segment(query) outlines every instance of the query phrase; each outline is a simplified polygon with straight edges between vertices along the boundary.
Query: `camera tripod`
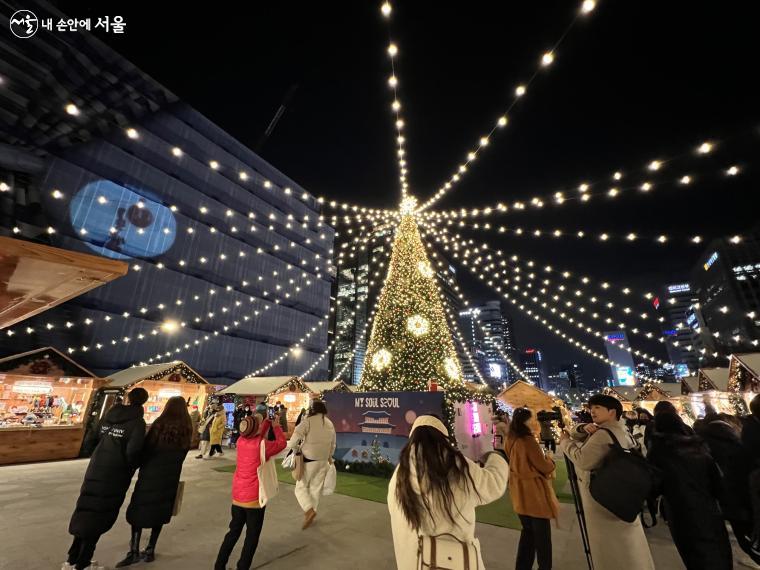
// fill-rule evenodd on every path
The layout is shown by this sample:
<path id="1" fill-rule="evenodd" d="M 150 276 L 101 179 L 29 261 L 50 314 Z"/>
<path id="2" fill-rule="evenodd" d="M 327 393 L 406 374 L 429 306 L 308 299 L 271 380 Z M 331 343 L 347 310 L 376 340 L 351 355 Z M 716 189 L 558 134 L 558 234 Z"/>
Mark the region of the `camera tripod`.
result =
<path id="1" fill-rule="evenodd" d="M 568 456 L 565 454 L 565 461 L 567 468 L 568 476 L 574 501 L 576 513 L 578 519 L 580 532 L 586 557 L 587 563 L 589 570 L 594 570 L 594 566 L 590 548 L 590 544 L 583 505 L 579 489 L 577 476 L 574 465 Z"/>

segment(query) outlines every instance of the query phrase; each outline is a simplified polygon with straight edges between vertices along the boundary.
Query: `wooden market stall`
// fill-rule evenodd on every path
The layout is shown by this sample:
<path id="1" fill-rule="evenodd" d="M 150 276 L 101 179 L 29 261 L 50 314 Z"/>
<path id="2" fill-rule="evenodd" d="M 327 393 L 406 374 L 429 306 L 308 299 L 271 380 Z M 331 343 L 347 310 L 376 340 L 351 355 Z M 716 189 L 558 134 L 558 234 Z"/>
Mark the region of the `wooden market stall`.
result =
<path id="1" fill-rule="evenodd" d="M 108 410 L 132 388 L 139 387 L 148 390 L 149 398 L 144 407 L 146 424 L 150 425 L 161 413 L 167 400 L 174 396 L 183 396 L 191 408 L 197 406 L 198 411 L 202 414 L 207 403 L 207 398 L 214 392 L 215 387 L 211 385 L 199 374 L 182 361 L 175 361 L 166 363 L 131 367 L 113 374 L 106 378 L 107 384 L 99 391 L 96 412 L 96 419 L 100 419 Z"/>
<path id="2" fill-rule="evenodd" d="M 55 348 L 48 347 L 0 359 L 0 465 L 47 460 L 70 459 L 79 456 L 93 394 L 104 382 Z"/>
<path id="3" fill-rule="evenodd" d="M 558 400 L 539 388 L 521 380 L 517 380 L 500 393 L 500 394 L 495 398 L 505 406 L 511 409 L 519 407 L 526 407 L 532 410 L 534 415 L 540 411 L 551 411 L 554 406 L 560 405 Z"/>
<path id="4" fill-rule="evenodd" d="M 747 353 L 743 354 L 735 354 L 731 355 L 729 366 L 729 377 L 728 384 L 726 389 L 733 392 L 749 393 L 753 395 L 760 392 L 760 353 Z"/>
<path id="5" fill-rule="evenodd" d="M 313 398 L 318 396 L 298 376 L 278 376 L 276 377 L 246 377 L 219 391 L 219 396 L 234 395 L 252 406 L 262 403 L 273 407 L 278 401 L 287 407 L 287 419 L 290 433 L 302 409 L 308 409 Z"/>
<path id="6" fill-rule="evenodd" d="M 744 415 L 748 412 L 747 404 L 753 394 L 738 389 L 730 390 L 730 369 L 726 367 L 700 368 L 696 376 L 696 388 L 681 397 L 682 408 L 684 420 L 690 423 L 699 418 L 703 417 L 711 409 L 719 413 L 739 414 Z"/>
<path id="7" fill-rule="evenodd" d="M 665 382 L 661 383 L 653 382 L 647 382 L 641 386 L 638 394 L 632 402 L 634 408 L 639 407 L 643 408 L 652 413 L 658 402 L 663 401 L 668 401 L 672 403 L 680 413 L 681 409 L 681 395 L 683 387 L 681 382 Z"/>
<path id="8" fill-rule="evenodd" d="M 681 378 L 681 394 L 685 396 L 692 393 L 698 392 L 699 380 L 698 375 L 694 375 Z"/>

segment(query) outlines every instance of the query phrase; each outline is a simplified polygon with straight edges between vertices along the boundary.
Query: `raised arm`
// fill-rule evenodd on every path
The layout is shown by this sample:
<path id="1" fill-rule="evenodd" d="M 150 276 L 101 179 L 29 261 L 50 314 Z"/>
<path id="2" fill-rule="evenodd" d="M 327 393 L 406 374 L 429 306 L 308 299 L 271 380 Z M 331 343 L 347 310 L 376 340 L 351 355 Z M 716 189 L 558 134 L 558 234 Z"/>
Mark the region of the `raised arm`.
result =
<path id="1" fill-rule="evenodd" d="M 264 439 L 265 443 L 265 454 L 266 460 L 275 455 L 276 455 L 286 447 L 287 441 L 283 431 L 279 424 L 274 424 L 269 420 L 264 420 L 262 427 L 262 433 L 267 433 L 271 425 L 275 438 L 274 440 Z"/>
<path id="2" fill-rule="evenodd" d="M 567 455 L 577 468 L 588 471 L 591 471 L 601 466 L 604 458 L 607 454 L 609 447 L 612 442 L 610 437 L 606 432 L 599 430 L 587 438 L 585 442 L 580 442 L 567 439 L 563 439 L 560 443 L 560 450 Z"/>
<path id="3" fill-rule="evenodd" d="M 469 469 L 477 490 L 479 497 L 475 496 L 479 505 L 488 504 L 503 496 L 506 489 L 509 473 L 509 466 L 501 454 L 495 452 L 491 452 L 487 454 L 484 466 L 482 467 L 477 463 L 468 460 Z"/>
<path id="4" fill-rule="evenodd" d="M 532 437 L 527 437 L 525 443 L 527 447 L 527 456 L 530 463 L 534 468 L 544 475 L 548 475 L 555 470 L 555 465 L 553 461 L 545 456 L 536 440 Z"/>

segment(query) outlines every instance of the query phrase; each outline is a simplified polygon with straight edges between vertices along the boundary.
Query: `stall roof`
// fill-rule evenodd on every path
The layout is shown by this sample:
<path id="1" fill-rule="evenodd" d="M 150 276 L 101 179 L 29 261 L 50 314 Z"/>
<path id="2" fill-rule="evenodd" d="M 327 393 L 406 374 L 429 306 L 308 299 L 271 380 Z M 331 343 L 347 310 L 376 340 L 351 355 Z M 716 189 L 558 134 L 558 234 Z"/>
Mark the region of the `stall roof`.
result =
<path id="1" fill-rule="evenodd" d="M 732 359 L 735 359 L 739 361 L 756 377 L 760 377 L 760 353 L 747 353 L 743 354 L 732 354 Z"/>
<path id="2" fill-rule="evenodd" d="M 614 386 L 612 387 L 608 387 L 603 390 L 603 393 L 617 397 L 622 401 L 629 402 L 635 401 L 641 391 L 641 387 L 631 386 Z"/>
<path id="3" fill-rule="evenodd" d="M 681 378 L 682 388 L 682 394 L 687 393 L 692 393 L 698 391 L 699 379 L 697 376 L 690 376 Z M 686 392 L 683 391 L 686 390 Z"/>
<path id="4" fill-rule="evenodd" d="M 0 274 L 4 275 L 0 283 L 0 328 L 8 327 L 54 307 L 127 274 L 129 265 L 125 262 L 11 238 L 0 236 Z"/>
<path id="5" fill-rule="evenodd" d="M 121 388 L 130 386 L 139 382 L 147 378 L 167 372 L 176 367 L 180 367 L 185 369 L 185 371 L 196 377 L 198 381 L 197 383 L 208 384 L 208 382 L 199 374 L 182 361 L 174 361 L 172 362 L 139 366 L 134 366 L 110 375 L 107 379 L 111 381 L 105 386 L 108 388 Z"/>
<path id="6" fill-rule="evenodd" d="M 266 396 L 292 383 L 302 391 L 311 393 L 312 391 L 307 384 L 303 382 L 296 376 L 278 376 L 274 377 L 246 377 L 218 392 L 220 394 L 232 394 L 252 396 Z"/>
<path id="7" fill-rule="evenodd" d="M 729 373 L 729 368 L 704 368 L 699 369 L 699 373 L 712 385 L 715 390 L 722 391 L 728 391 Z M 700 391 L 703 391 L 700 387 Z"/>
<path id="8" fill-rule="evenodd" d="M 497 397 L 497 399 L 513 406 L 511 407 L 526 406 L 535 409 L 551 410 L 555 404 L 555 400 L 547 393 L 534 385 L 518 380 L 501 392 Z"/>
<path id="9" fill-rule="evenodd" d="M 330 391 L 349 392 L 350 390 L 348 386 L 342 381 L 319 381 L 315 382 L 303 382 L 313 393 L 321 393 Z"/>
<path id="10" fill-rule="evenodd" d="M 0 359 L 0 372 L 12 373 L 23 368 L 25 364 L 33 364 L 34 361 L 40 358 L 47 359 L 52 355 L 53 359 L 63 371 L 65 376 L 84 377 L 98 378 L 98 376 L 85 368 L 58 350 L 52 347 L 45 347 L 38 349 L 13 355 Z M 34 372 L 22 372 L 25 374 L 34 374 Z"/>

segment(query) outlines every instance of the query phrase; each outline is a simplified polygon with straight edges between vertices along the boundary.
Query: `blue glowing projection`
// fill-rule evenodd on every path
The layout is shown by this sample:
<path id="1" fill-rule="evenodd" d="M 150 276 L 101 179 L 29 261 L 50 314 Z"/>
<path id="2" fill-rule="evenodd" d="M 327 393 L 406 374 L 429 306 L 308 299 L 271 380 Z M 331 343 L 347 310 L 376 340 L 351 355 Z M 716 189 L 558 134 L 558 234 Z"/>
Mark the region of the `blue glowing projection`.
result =
<path id="1" fill-rule="evenodd" d="M 169 208 L 137 192 L 108 180 L 98 180 L 89 183 L 80 189 L 71 201 L 69 211 L 72 226 L 90 248 L 101 255 L 117 259 L 128 259 L 134 257 L 154 257 L 167 251 L 176 239 L 176 219 Z"/>

